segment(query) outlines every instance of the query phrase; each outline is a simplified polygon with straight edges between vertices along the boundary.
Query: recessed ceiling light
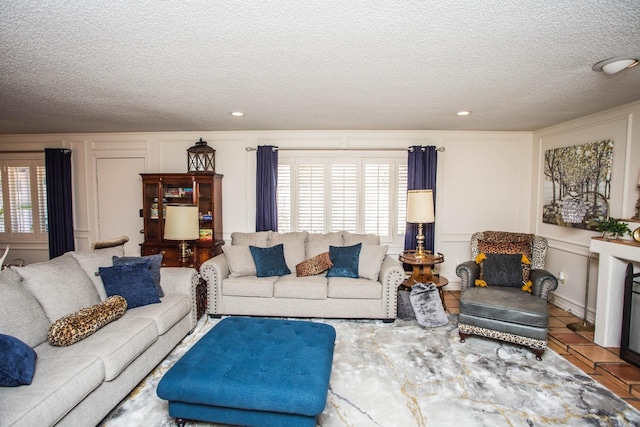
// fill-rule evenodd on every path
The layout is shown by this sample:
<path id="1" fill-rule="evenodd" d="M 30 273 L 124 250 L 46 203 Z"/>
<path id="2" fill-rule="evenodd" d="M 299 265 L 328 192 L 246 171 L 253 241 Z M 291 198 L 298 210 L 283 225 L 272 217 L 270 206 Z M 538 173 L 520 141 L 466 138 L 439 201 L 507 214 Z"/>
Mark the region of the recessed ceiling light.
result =
<path id="1" fill-rule="evenodd" d="M 244 113 L 240 111 L 234 111 L 230 113 L 232 116 L 236 117 L 240 117 L 244 116 Z"/>
<path id="2" fill-rule="evenodd" d="M 611 58 L 598 62 L 591 68 L 595 71 L 602 71 L 607 74 L 615 74 L 627 68 L 630 68 L 637 65 L 640 60 L 640 54 L 636 54 L 638 55 L 620 56 Z"/>
<path id="3" fill-rule="evenodd" d="M 471 114 L 471 111 L 467 110 L 463 110 L 456 113 L 459 116 L 467 116 Z"/>

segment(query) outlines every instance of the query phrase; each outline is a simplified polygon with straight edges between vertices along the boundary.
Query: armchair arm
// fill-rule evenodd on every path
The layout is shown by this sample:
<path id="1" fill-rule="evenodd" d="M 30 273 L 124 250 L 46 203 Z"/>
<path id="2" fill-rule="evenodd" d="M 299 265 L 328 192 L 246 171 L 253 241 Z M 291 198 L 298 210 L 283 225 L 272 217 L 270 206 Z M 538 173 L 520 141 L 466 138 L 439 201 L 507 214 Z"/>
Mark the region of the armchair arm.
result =
<path id="1" fill-rule="evenodd" d="M 191 330 L 196 327 L 197 320 L 197 287 L 200 277 L 194 268 L 172 267 L 161 267 L 161 280 L 160 284 L 165 294 L 185 294 L 189 296 L 191 301 Z"/>
<path id="2" fill-rule="evenodd" d="M 405 279 L 405 274 L 402 265 L 399 260 L 388 255 L 386 255 L 381 266 L 378 280 L 383 286 L 383 305 L 385 308 L 386 318 L 391 319 L 395 319 L 397 315 L 397 289 Z"/>
<path id="3" fill-rule="evenodd" d="M 531 269 L 529 277 L 532 283 L 532 294 L 543 298 L 547 299 L 549 292 L 554 290 L 557 288 L 558 284 L 557 278 L 547 271 L 542 269 Z"/>
<path id="4" fill-rule="evenodd" d="M 475 280 L 479 278 L 480 270 L 480 266 L 473 261 L 467 261 L 460 264 L 456 267 L 456 275 L 461 278 L 461 295 L 469 287 L 475 286 Z"/>
<path id="5" fill-rule="evenodd" d="M 217 314 L 218 300 L 221 290 L 222 280 L 229 276 L 230 272 L 224 253 L 209 259 L 200 266 L 200 273 L 203 279 L 207 281 L 208 301 L 207 314 Z"/>

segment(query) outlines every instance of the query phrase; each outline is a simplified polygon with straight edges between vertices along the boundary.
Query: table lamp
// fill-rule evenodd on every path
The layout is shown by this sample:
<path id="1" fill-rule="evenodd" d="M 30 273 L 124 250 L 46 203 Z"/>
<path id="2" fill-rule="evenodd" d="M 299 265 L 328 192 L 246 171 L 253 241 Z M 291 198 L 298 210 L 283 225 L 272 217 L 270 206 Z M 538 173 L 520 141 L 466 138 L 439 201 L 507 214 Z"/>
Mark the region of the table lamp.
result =
<path id="1" fill-rule="evenodd" d="M 417 259 L 423 258 L 427 254 L 424 249 L 424 243 L 425 237 L 423 234 L 423 223 L 433 223 L 435 219 L 434 216 L 434 209 L 433 192 L 430 188 L 423 190 L 409 190 L 407 196 L 407 216 L 406 221 L 410 223 L 418 223 L 417 245 L 415 255 Z"/>
<path id="2" fill-rule="evenodd" d="M 168 205 L 166 210 L 164 240 L 178 240 L 182 242 L 178 245 L 179 253 L 178 251 L 180 261 L 184 261 L 193 253 L 185 240 L 194 240 L 199 238 L 199 222 L 198 207 L 193 205 Z"/>

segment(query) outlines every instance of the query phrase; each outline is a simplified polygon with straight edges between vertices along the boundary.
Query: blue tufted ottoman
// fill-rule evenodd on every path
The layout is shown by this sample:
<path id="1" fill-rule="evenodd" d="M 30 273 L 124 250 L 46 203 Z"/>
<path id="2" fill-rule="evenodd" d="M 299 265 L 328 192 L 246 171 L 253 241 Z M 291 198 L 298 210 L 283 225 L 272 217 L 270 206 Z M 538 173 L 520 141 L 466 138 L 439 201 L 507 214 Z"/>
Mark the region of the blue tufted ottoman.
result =
<path id="1" fill-rule="evenodd" d="M 172 417 L 247 426 L 297 426 L 315 426 L 317 417 L 325 408 L 336 334 L 333 326 L 312 322 L 262 318 L 230 317 L 222 320 L 193 346 L 162 378 L 157 389 L 157 396 L 169 401 L 169 413 Z"/>

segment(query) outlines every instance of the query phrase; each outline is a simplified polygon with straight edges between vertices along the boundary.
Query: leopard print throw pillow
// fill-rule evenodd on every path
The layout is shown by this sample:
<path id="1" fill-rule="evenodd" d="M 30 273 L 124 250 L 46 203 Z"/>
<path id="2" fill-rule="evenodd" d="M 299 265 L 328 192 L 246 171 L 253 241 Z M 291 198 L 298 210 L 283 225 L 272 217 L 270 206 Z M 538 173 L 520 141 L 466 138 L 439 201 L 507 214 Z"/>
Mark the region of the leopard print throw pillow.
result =
<path id="1" fill-rule="evenodd" d="M 329 252 L 325 252 L 304 261 L 296 265 L 296 273 L 298 277 L 309 276 L 319 274 L 327 270 L 333 266 L 333 264 L 330 259 Z"/>
<path id="2" fill-rule="evenodd" d="M 98 304 L 84 308 L 76 312 L 63 317 L 55 321 L 50 327 L 48 333 L 48 339 L 51 345 L 58 346 L 68 346 L 88 337 L 109 323 L 121 317 L 126 312 L 127 306 L 127 301 L 121 296 L 115 295 L 108 298 L 104 301 Z"/>

